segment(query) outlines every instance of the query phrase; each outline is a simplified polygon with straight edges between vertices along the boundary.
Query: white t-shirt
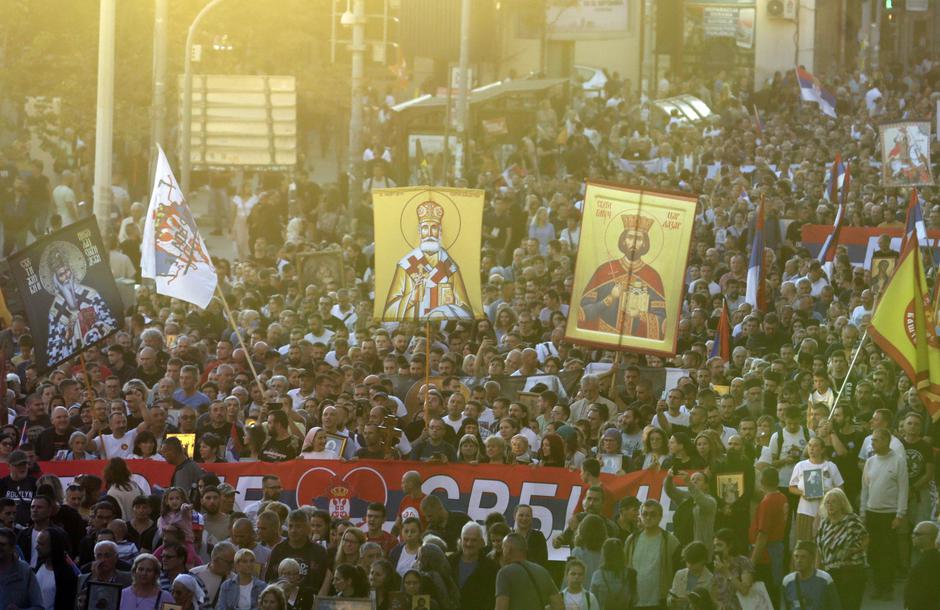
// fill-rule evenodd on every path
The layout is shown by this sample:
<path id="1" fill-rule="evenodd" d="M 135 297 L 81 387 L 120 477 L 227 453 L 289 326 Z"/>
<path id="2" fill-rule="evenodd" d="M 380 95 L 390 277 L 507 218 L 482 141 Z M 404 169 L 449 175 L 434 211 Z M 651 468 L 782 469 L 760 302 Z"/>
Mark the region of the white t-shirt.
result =
<path id="1" fill-rule="evenodd" d="M 684 427 L 689 427 L 690 423 L 690 414 L 687 408 L 683 404 L 680 408 L 678 415 L 673 415 L 667 410 L 663 412 L 666 419 L 671 425 L 676 425 Z M 662 428 L 659 424 L 657 414 L 652 417 L 651 425 L 657 428 Z"/>
<path id="2" fill-rule="evenodd" d="M 408 551 L 406 547 L 402 547 L 402 551 L 396 566 L 396 570 L 401 577 L 412 568 L 416 562 L 417 551 L 413 554 Z"/>
<path id="3" fill-rule="evenodd" d="M 802 455 L 808 441 L 802 428 L 795 433 L 791 433 L 785 429 L 772 434 L 768 446 L 762 449 L 759 462 L 769 464 L 778 459 L 791 453 Z M 778 488 L 788 487 L 795 465 L 786 464 L 778 468 L 779 474 Z M 782 445 L 777 441 L 780 434 L 784 435 Z M 778 452 L 778 445 L 781 446 Z"/>
<path id="4" fill-rule="evenodd" d="M 238 600 L 236 608 L 247 610 L 253 607 L 251 598 L 252 588 L 252 583 L 245 585 L 239 585 L 239 591 Z"/>
<path id="5" fill-rule="evenodd" d="M 76 205 L 76 196 L 74 191 L 65 184 L 56 186 L 53 190 L 52 195 L 54 201 L 56 212 L 61 218 L 63 227 L 73 223 L 77 220 L 72 212 Z"/>
<path id="6" fill-rule="evenodd" d="M 133 448 L 137 433 L 136 428 L 126 432 L 120 439 L 116 439 L 113 434 L 103 435 L 99 436 L 98 446 L 99 450 L 104 445 L 104 450 L 100 452 L 102 459 L 110 459 L 115 457 L 119 457 L 125 459 L 130 459 L 133 454 Z"/>
<path id="7" fill-rule="evenodd" d="M 36 572 L 36 576 L 42 595 L 44 610 L 55 610 L 56 583 L 54 572 L 49 569 L 44 563 Z"/>
<path id="8" fill-rule="evenodd" d="M 451 419 L 449 415 L 445 415 L 443 418 L 444 423 L 451 427 L 455 433 L 458 433 L 463 421 L 463 416 L 459 416 L 456 421 Z"/>
<path id="9" fill-rule="evenodd" d="M 30 566 L 34 568 L 37 566 L 38 558 L 39 553 L 37 549 L 38 537 L 42 530 L 37 530 L 33 529 L 31 533 L 31 538 L 30 547 L 31 553 Z"/>
<path id="10" fill-rule="evenodd" d="M 563 596 L 565 610 L 599 610 L 599 603 L 590 592 L 583 589 L 578 593 L 571 593 L 565 589 Z"/>
<path id="11" fill-rule="evenodd" d="M 819 476 L 821 480 L 823 494 L 844 484 L 843 478 L 837 466 L 828 460 L 820 464 L 815 464 L 807 459 L 799 462 L 794 466 L 790 480 L 789 485 L 797 487 L 801 492 L 806 493 L 804 473 L 810 473 L 818 470 L 818 475 L 807 475 L 812 477 Z M 818 512 L 821 501 L 820 497 L 808 499 L 804 496 L 800 497 L 797 513 L 814 517 Z"/>
<path id="12" fill-rule="evenodd" d="M 328 345 L 334 335 L 333 331 L 329 330 L 328 328 L 324 328 L 322 333 L 319 335 L 314 335 L 312 332 L 308 332 L 303 338 L 311 343 L 323 343 L 324 345 Z"/>

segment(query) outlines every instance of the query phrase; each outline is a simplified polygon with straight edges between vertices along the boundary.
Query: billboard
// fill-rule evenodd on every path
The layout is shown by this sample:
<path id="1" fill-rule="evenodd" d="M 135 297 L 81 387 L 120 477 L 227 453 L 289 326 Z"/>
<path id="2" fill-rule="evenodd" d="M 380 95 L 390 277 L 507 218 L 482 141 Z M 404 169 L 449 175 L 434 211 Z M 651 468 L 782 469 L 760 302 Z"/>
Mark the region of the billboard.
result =
<path id="1" fill-rule="evenodd" d="M 193 75 L 192 96 L 191 162 L 196 169 L 235 167 L 276 169 L 295 166 L 297 158 L 296 84 L 294 76 L 248 75 Z M 180 108 L 182 112 L 184 84 L 180 76 Z"/>

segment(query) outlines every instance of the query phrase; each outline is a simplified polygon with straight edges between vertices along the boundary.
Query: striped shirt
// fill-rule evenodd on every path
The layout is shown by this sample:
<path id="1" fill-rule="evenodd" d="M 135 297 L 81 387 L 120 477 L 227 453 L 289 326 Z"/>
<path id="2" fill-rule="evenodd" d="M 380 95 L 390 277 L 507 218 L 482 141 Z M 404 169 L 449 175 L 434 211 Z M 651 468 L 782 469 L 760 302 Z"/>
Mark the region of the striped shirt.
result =
<path id="1" fill-rule="evenodd" d="M 828 519 L 821 519 L 816 537 L 816 541 L 820 555 L 822 567 L 826 570 L 831 570 L 849 567 L 860 567 L 865 565 L 865 553 L 862 549 L 862 543 L 867 533 L 861 518 L 855 514 L 847 514 L 841 520 L 834 522 Z"/>

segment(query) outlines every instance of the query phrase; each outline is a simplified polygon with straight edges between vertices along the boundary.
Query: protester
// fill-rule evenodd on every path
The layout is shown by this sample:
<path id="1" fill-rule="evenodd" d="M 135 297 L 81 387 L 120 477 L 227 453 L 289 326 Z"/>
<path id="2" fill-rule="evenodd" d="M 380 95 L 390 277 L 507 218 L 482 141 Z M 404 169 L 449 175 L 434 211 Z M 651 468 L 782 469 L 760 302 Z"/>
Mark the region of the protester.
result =
<path id="1" fill-rule="evenodd" d="M 840 489 L 832 489 L 824 496 L 820 508 L 820 520 L 816 538 L 818 553 L 818 565 L 833 578 L 841 606 L 845 610 L 858 610 L 861 606 L 866 583 L 865 562 L 865 554 L 869 541 L 869 535 L 862 520 L 856 515 L 845 493 Z"/>
<path id="2" fill-rule="evenodd" d="M 477 607 L 525 607 L 604 605 L 732 607 L 753 576 L 779 601 L 791 531 L 799 542 L 787 585 L 835 591 L 846 609 L 863 603 L 867 550 L 876 597 L 889 599 L 897 571 L 931 569 L 927 542 L 905 538 L 936 514 L 936 471 L 931 464 L 936 405 L 907 378 L 910 368 L 871 331 L 886 281 L 857 245 L 871 242 L 873 260 L 899 262 L 910 235 L 940 230 L 937 188 L 885 187 L 879 123 L 931 114 L 940 63 L 923 48 L 877 70 L 846 64 L 824 78 L 838 98 L 836 119 L 799 100 L 794 74 L 778 74 L 758 84 L 734 67 L 706 74 L 675 66 L 644 93 L 614 73 L 595 95 L 571 85 L 515 112 L 507 134 L 468 138 L 460 180 L 447 180 L 441 155 L 400 146 L 396 84 L 386 93 L 365 82 L 361 160 L 367 195 L 349 201 L 347 183 L 313 184 L 302 159 L 287 180 L 246 170 L 231 178 L 208 168 L 213 229 L 230 229 L 234 259 L 208 241 L 220 289 L 205 309 L 158 293 L 147 279 L 124 302 L 118 331 L 47 371 L 40 368 L 43 328 L 28 328 L 18 303 L 9 321 L 0 307 L 1 421 L 0 520 L 18 530 L 24 556 L 39 562 L 38 537 L 60 525 L 68 532 L 67 554 L 93 576 L 123 584 L 117 549 L 162 550 L 181 605 L 196 607 L 199 595 L 176 577 L 192 567 L 213 606 L 237 551 L 251 550 L 268 588 L 233 603 L 304 610 L 318 594 L 360 592 L 367 573 L 380 604 L 391 605 L 401 574 L 411 595 L 432 595 L 435 603 Z M 656 329 L 675 336 L 675 355 L 568 341 L 585 310 L 575 298 L 574 266 L 588 244 L 584 179 L 687 194 L 695 206 L 692 242 L 676 299 L 678 310 Z M 399 229 L 372 223 L 374 186 L 443 183 L 484 191 L 479 286 L 484 319 L 374 320 L 372 306 L 386 288 L 374 282 L 396 261 L 376 260 L 376 236 Z M 90 209 L 93 141 L 73 133 L 53 162 L 38 163 L 17 135 L 0 152 L 0 220 L 4 254 L 21 248 L 42 232 L 83 219 Z M 146 200 L 146 157 L 127 159 L 129 146 L 115 148 L 116 171 L 114 204 L 102 224 L 116 275 L 139 278 Z M 657 98 L 693 93 L 713 110 L 700 122 L 660 113 Z M 141 554 L 127 598 L 150 608 L 172 600 L 160 596 Z M 541 569 L 534 588 L 522 566 L 548 566 L 572 556 L 584 564 L 582 583 L 573 562 L 564 596 Z M 710 582 L 694 545 L 678 565 L 680 541 L 722 546 Z M 72 477 L 79 461 L 84 475 L 63 493 L 41 490 L 37 476 Z M 524 497 L 490 503 L 490 490 L 522 479 Z M 855 233 L 821 251 L 838 214 Z M 931 301 L 937 293 L 935 251 L 922 257 Z M 832 585 L 803 564 L 812 540 Z M 443 470 L 476 483 L 472 492 L 440 483 Z M 624 489 L 637 479 L 652 480 L 643 503 Z M 199 170 L 187 196 L 201 226 L 199 181 Z M 340 259 L 339 270 L 310 266 L 320 253 Z M 669 516 L 654 501 L 661 486 L 673 500 Z M 452 211 L 447 210 L 441 247 L 450 248 Z M 926 594 L 908 579 L 911 607 Z M 343 123 L 330 113 L 318 118 L 332 130 Z M 547 486 L 579 475 L 569 497 L 564 485 Z M 625 278 L 617 294 L 642 289 Z M 439 562 L 438 538 L 453 555 Z M 79 310 L 75 324 L 87 324 L 90 311 Z M 444 85 L 431 76 L 421 91 Z M 180 439 L 194 438 L 195 458 Z M 667 240 L 650 234 L 653 251 Z M 486 537 L 472 525 L 486 521 Z"/>

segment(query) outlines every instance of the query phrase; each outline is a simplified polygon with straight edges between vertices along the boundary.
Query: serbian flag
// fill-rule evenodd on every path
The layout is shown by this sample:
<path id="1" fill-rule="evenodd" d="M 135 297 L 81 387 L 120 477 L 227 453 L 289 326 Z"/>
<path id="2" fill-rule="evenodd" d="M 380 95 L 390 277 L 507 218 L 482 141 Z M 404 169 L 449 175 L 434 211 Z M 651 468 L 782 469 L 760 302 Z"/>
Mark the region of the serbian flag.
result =
<path id="1" fill-rule="evenodd" d="M 816 103 L 823 113 L 833 118 L 837 118 L 836 109 L 836 99 L 833 93 L 823 87 L 819 80 L 812 74 L 800 67 L 796 67 L 796 74 L 802 100 Z"/>
<path id="2" fill-rule="evenodd" d="M 833 203 L 839 202 L 840 198 L 839 194 L 844 184 L 846 169 L 841 157 L 841 154 L 837 153 L 830 169 L 828 187 L 825 194 L 826 199 Z"/>
<path id="3" fill-rule="evenodd" d="M 230 458 L 230 461 L 240 461 L 240 457 L 243 447 L 236 421 L 233 420 L 230 431 L 230 436 L 226 445 L 226 451 Z"/>
<path id="4" fill-rule="evenodd" d="M 756 218 L 754 234 L 747 275 L 745 301 L 750 304 L 756 309 L 761 311 L 766 310 L 765 273 L 763 264 L 764 242 L 764 225 L 765 217 L 763 196 L 761 197 Z"/>
<path id="5" fill-rule="evenodd" d="M 711 352 L 709 357 L 719 357 L 726 362 L 730 361 L 731 353 L 731 329 L 730 318 L 727 303 L 723 298 L 722 303 L 722 308 Z"/>
<path id="6" fill-rule="evenodd" d="M 158 293 L 186 301 L 205 309 L 211 300 L 216 289 L 218 279 L 206 246 L 200 234 L 193 216 L 174 176 L 163 150 L 158 145 L 158 157 L 152 193 L 146 217 L 141 248 L 141 268 L 143 277 L 154 279 Z"/>
<path id="7" fill-rule="evenodd" d="M 834 259 L 845 214 L 845 208 L 844 204 L 839 204 L 831 233 L 827 237 L 822 247 L 819 252 L 817 259 L 821 264 L 831 263 Z"/>
<path id="8" fill-rule="evenodd" d="M 907 242 L 896 268 L 887 285 L 871 320 L 869 332 L 876 344 L 907 374 L 931 417 L 935 421 L 940 420 L 940 345 L 934 325 L 928 321 L 929 302 L 926 279 L 922 264 L 918 238 L 915 232 Z"/>
<path id="9" fill-rule="evenodd" d="M 917 190 L 912 188 L 906 215 L 905 233 L 902 239 L 901 250 L 903 252 L 911 238 L 915 235 L 919 243 L 929 244 L 929 241 Z"/>

